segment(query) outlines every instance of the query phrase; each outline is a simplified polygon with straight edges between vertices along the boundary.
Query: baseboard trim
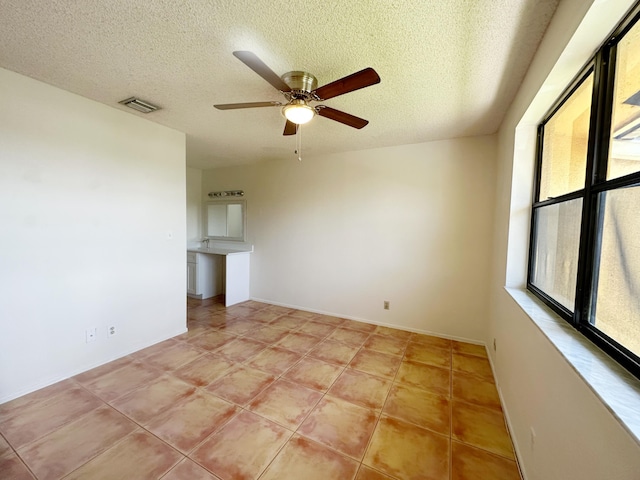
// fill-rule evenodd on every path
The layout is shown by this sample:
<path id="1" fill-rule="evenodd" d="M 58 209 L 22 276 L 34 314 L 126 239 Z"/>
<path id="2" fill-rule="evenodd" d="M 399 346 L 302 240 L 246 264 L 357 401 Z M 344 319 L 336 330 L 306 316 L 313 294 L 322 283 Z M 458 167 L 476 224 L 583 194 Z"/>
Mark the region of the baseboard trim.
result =
<path id="1" fill-rule="evenodd" d="M 423 334 L 437 337 L 469 343 L 480 345 L 487 347 L 485 342 L 475 339 L 444 334 L 436 332 L 393 324 L 379 322 L 352 316 L 344 315 L 339 313 L 313 309 L 306 307 L 272 301 L 255 297 L 251 297 L 251 300 L 272 305 L 295 309 L 303 311 L 337 317 L 355 321 L 374 325 L 387 327 L 410 332 Z"/>
<path id="2" fill-rule="evenodd" d="M 507 406 L 506 405 L 501 389 L 498 382 L 498 376 L 497 378 L 495 367 L 492 356 L 488 354 L 488 357 L 492 371 L 504 416 L 507 429 L 514 448 L 515 460 L 522 480 L 528 480 L 521 460 L 522 456 L 520 447 L 514 435 L 514 431 Z"/>
<path id="3" fill-rule="evenodd" d="M 28 386 L 16 392 L 0 397 L 0 405 L 38 390 L 92 369 L 126 356 L 143 349 L 187 332 L 187 328 L 185 327 L 177 331 L 158 337 L 151 341 L 135 345 L 134 347 L 123 350 L 105 360 L 90 364 L 39 380 Z"/>

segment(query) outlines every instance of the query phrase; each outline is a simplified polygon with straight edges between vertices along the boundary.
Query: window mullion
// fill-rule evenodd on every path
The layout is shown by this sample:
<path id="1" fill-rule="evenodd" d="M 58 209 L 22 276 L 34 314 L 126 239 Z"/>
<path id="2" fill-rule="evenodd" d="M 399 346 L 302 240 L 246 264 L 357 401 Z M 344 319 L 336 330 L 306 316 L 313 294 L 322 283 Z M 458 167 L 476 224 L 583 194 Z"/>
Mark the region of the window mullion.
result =
<path id="1" fill-rule="evenodd" d="M 599 248 L 601 233 L 599 229 L 602 219 L 598 212 L 597 192 L 593 192 L 593 186 L 606 180 L 607 163 L 611 122 L 611 107 L 613 95 L 613 77 L 615 65 L 615 47 L 602 49 L 595 57 L 594 84 L 588 145 L 579 252 L 577 274 L 575 304 L 573 324 L 580 329 L 591 322 L 595 307 L 596 289 L 593 279 L 599 260 Z"/>
<path id="2" fill-rule="evenodd" d="M 595 127 L 596 133 L 594 153 L 595 155 L 595 162 L 592 174 L 592 185 L 600 184 L 607 181 L 607 176 L 611 130 L 612 115 L 614 102 L 615 76 L 616 58 L 617 44 L 609 44 L 600 51 L 597 57 L 597 62 L 601 62 L 600 73 L 602 80 L 602 84 L 599 89 L 595 103 L 597 107 L 597 117 Z"/>
<path id="3" fill-rule="evenodd" d="M 638 75 L 640 36 L 640 1 L 621 23 L 548 111 L 538 128 L 538 142 L 532 207 L 527 288 L 557 313 L 640 379 L 640 337 L 637 330 L 640 320 L 640 305 L 637 300 L 640 289 L 640 253 L 636 240 L 640 234 L 637 214 L 640 210 L 640 152 L 636 142 L 640 139 L 640 83 Z"/>

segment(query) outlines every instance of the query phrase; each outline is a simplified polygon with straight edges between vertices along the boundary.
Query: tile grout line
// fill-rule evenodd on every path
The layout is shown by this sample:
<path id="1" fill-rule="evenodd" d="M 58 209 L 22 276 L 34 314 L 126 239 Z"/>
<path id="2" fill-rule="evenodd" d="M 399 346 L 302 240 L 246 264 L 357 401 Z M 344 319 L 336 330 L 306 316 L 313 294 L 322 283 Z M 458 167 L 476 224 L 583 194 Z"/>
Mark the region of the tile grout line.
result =
<path id="1" fill-rule="evenodd" d="M 163 352 L 144 355 L 139 358 L 132 357 L 130 362 L 138 362 L 160 372 L 162 376 L 167 376 L 195 388 L 190 397 L 196 392 L 207 393 L 239 409 L 185 454 L 167 442 L 160 438 L 138 422 L 116 408 L 101 397 L 91 391 L 83 384 L 71 377 L 72 383 L 101 401 L 101 405 L 78 417 L 83 418 L 104 405 L 108 407 L 133 423 L 136 428 L 101 452 L 93 456 L 80 466 L 65 475 L 69 475 L 102 454 L 118 445 L 137 431 L 141 430 L 152 436 L 178 453 L 181 458 L 164 473 L 162 477 L 166 476 L 179 464 L 187 458 L 208 471 L 204 466 L 196 462 L 189 456 L 210 438 L 218 433 L 239 415 L 246 411 L 282 427 L 290 433 L 286 440 L 273 456 L 268 464 L 259 475 L 261 478 L 286 446 L 295 435 L 299 435 L 340 455 L 358 462 L 355 476 L 364 468 L 370 468 L 375 471 L 380 471 L 363 463 L 365 457 L 371 446 L 372 439 L 384 413 L 384 409 L 389 401 L 394 385 L 399 384 L 397 381 L 400 369 L 404 361 L 408 361 L 407 353 L 413 334 L 409 334 L 404 344 L 399 364 L 392 378 L 382 378 L 368 372 L 361 373 L 388 381 L 390 386 L 381 405 L 379 412 L 367 407 L 363 407 L 374 412 L 376 416 L 376 420 L 360 461 L 328 445 L 316 441 L 299 433 L 300 428 L 318 406 L 327 396 L 340 377 L 346 372 L 354 358 L 363 350 L 387 354 L 388 352 L 365 347 L 373 335 L 376 335 L 376 329 L 367 331 L 353 330 L 367 335 L 359 346 L 343 342 L 343 341 L 329 338 L 340 328 L 349 329 L 344 322 L 335 324 L 331 323 L 323 323 L 321 318 L 297 318 L 291 315 L 291 312 L 281 314 L 266 322 L 251 319 L 250 315 L 265 310 L 267 307 L 250 312 L 245 316 L 220 315 L 226 309 L 220 308 L 204 307 L 208 313 L 198 311 L 202 306 L 187 306 L 187 319 L 191 310 L 199 320 L 187 320 L 187 329 L 190 324 L 201 325 L 205 330 L 190 338 L 173 338 L 175 345 L 188 345 L 200 352 L 196 357 L 167 370 L 148 361 L 148 358 Z M 280 380 L 290 382 L 300 387 L 309 388 L 292 379 L 286 378 L 285 375 L 306 359 L 310 359 L 336 366 L 340 368 L 339 372 L 325 390 L 320 391 L 321 395 L 308 412 L 293 431 L 289 428 L 248 409 L 251 403 L 275 383 Z M 241 361 L 233 361 L 233 366 L 223 372 L 222 376 L 206 385 L 198 386 L 186 381 L 174 374 L 177 370 L 198 359 L 208 354 L 213 354 L 227 344 L 241 338 L 250 339 L 266 345 L 262 350 Z M 274 342 L 266 342 L 262 339 L 258 340 L 247 336 L 248 330 L 240 334 L 234 332 L 228 333 L 221 329 L 221 325 L 210 324 L 211 320 L 205 320 L 205 316 L 217 316 L 224 318 L 226 322 L 249 321 L 260 323 L 259 329 L 270 326 L 287 332 L 283 338 L 292 333 L 309 334 L 300 330 L 304 325 L 314 321 L 334 328 L 330 332 L 318 338 L 318 342 L 310 349 L 303 353 L 293 351 L 278 345 L 282 338 Z M 271 383 L 259 391 L 243 406 L 230 401 L 204 389 L 225 376 L 237 366 L 245 366 L 267 374 L 275 378 Z M 279 373 L 267 372 L 249 364 L 256 357 L 269 348 L 281 348 L 300 356 L 297 360 Z M 357 351 L 346 364 L 335 364 L 324 359 L 310 356 L 310 352 L 327 340 L 333 341 L 353 348 L 357 346 Z M 454 375 L 453 362 L 454 352 L 452 343 L 450 343 L 449 388 L 449 479 L 453 478 L 453 410 L 453 379 Z M 211 350 L 190 343 L 193 339 L 212 331 L 218 332 L 229 337 L 225 343 Z M 282 327 L 273 323 L 277 320 L 286 317 L 301 320 L 302 324 L 294 328 Z M 154 380 L 150 380 L 143 385 L 139 385 L 130 391 L 111 400 L 112 403 L 124 396 L 140 390 Z M 489 454 L 509 460 L 513 460 L 499 454 L 486 450 L 481 447 L 461 442 L 472 447 L 477 448 Z M 145 423 L 150 425 L 154 419 L 163 415 L 174 406 L 170 406 L 162 410 Z M 493 410 L 490 406 L 474 404 L 460 399 L 460 402 L 484 409 Z M 77 418 L 65 423 L 40 438 L 55 432 L 76 420 Z M 20 460 L 24 462 L 12 445 L 7 441 L 8 445 Z M 116 372 L 130 363 L 127 363 L 105 374 Z M 384 337 L 398 339 L 393 335 L 378 334 Z M 431 429 L 406 421 L 408 423 L 431 431 Z M 417 388 L 435 395 L 429 389 Z M 482 357 L 473 353 L 467 352 L 469 356 Z M 176 404 L 181 404 L 187 401 L 186 397 Z M 37 441 L 37 438 L 25 446 Z M 44 402 L 50 402 L 49 397 Z M 471 375 L 476 376 L 471 372 L 467 372 Z M 356 373 L 361 371 L 353 369 Z M 362 408 L 360 404 L 353 404 L 358 406 Z M 318 392 L 317 389 L 309 389 Z"/>
<path id="2" fill-rule="evenodd" d="M 190 456 L 193 453 L 211 438 L 219 432 L 234 419 L 238 417 L 243 412 L 247 412 L 260 417 L 283 428 L 291 433 L 281 447 L 277 451 L 267 466 L 260 472 L 259 476 L 261 476 L 268 468 L 293 436 L 295 432 L 257 413 L 252 411 L 247 408 L 250 403 L 278 380 L 281 379 L 284 374 L 300 362 L 304 356 L 302 356 L 299 360 L 284 371 L 274 379 L 274 381 L 258 392 L 244 405 L 239 405 L 205 390 L 205 386 L 200 387 L 209 394 L 228 402 L 232 405 L 234 405 L 239 409 L 236 413 L 214 431 L 209 434 L 200 442 L 190 450 L 186 457 L 209 472 L 215 475 L 215 473 L 206 468 Z M 232 370 L 239 364 L 249 367 L 244 363 L 260 354 L 264 349 L 240 362 L 233 360 L 234 365 L 228 369 Z M 224 346 L 222 345 L 209 352 L 212 353 Z M 267 349 L 274 344 L 267 344 Z M 208 387 L 211 383 L 215 383 L 219 378 L 207 385 Z M 259 370 L 263 372 L 273 376 L 273 374 Z M 244 335 L 236 336 L 238 338 L 244 337 Z"/>
<path id="3" fill-rule="evenodd" d="M 351 358 L 347 363 L 343 365 L 339 365 L 333 364 L 333 365 L 341 367 L 341 371 L 340 372 L 329 386 L 326 391 L 322 392 L 322 396 L 320 398 L 309 411 L 309 412 L 305 417 L 300 423 L 296 429 L 287 442 L 296 434 L 300 435 L 305 438 L 313 442 L 318 443 L 313 440 L 299 433 L 298 432 L 301 427 L 317 406 L 326 396 L 331 388 L 337 381 L 340 377 L 346 370 L 348 366 L 355 356 L 359 352 L 364 349 L 364 345 L 369 338 L 371 337 L 372 333 L 364 332 L 362 333 L 367 333 L 367 336 L 364 340 L 360 346 L 358 346 L 358 350 Z M 328 362 L 324 359 L 309 356 L 309 353 L 314 349 L 312 348 L 306 352 L 296 363 L 280 374 L 278 379 L 282 379 L 284 375 L 296 365 L 301 362 L 304 358 L 308 358 L 313 359 L 331 364 L 333 362 Z M 344 456 L 345 454 L 327 445 L 319 444 L 333 451 L 342 456 Z M 328 334 L 321 338 L 319 344 L 326 340 L 330 337 L 333 332 L 328 333 Z M 362 458 L 358 462 L 358 468 L 356 471 L 356 475 L 362 465 Z M 355 347 L 355 345 L 350 345 L 343 342 L 337 342 L 348 346 Z M 382 411 L 381 408 L 380 414 L 376 414 L 377 419 L 379 419 Z M 269 465 L 275 460 L 276 454 L 273 458 Z M 346 454 L 346 458 L 356 459 L 347 455 Z M 261 475 L 268 469 L 268 465 L 261 474 Z M 339 328 L 340 324 L 335 325 L 336 329 Z M 363 454 L 363 459 L 366 452 L 366 448 Z M 255 414 L 260 415 L 260 414 L 256 412 L 251 412 Z M 254 397 L 255 399 L 259 394 Z M 297 328 L 296 331 L 300 331 Z M 285 378 L 284 380 L 289 381 Z M 406 344 L 405 349 L 406 351 Z M 375 425 L 374 428 L 375 431 Z"/>
<path id="4" fill-rule="evenodd" d="M 450 456 L 449 460 L 450 470 L 450 477 L 452 474 L 452 415 L 453 383 L 453 356 L 454 354 L 452 345 L 450 342 L 449 347 L 449 357 L 450 355 L 449 368 L 450 376 L 449 397 L 450 401 L 449 402 L 450 423 L 449 436 Z M 357 354 L 364 349 L 381 353 L 385 354 L 389 354 L 389 351 L 377 350 L 370 348 L 366 348 L 365 345 L 372 335 L 375 335 L 375 329 L 368 332 L 362 332 L 368 334 L 364 341 L 359 347 Z M 376 424 L 374 427 L 374 431 L 378 424 L 383 412 L 385 406 L 388 400 L 390 393 L 391 389 L 396 381 L 397 375 L 399 371 L 399 367 L 394 377 L 391 381 L 391 387 L 386 397 L 380 412 L 377 416 Z M 291 370 L 296 365 L 301 362 L 304 358 L 308 358 L 321 361 L 326 362 L 326 360 L 319 358 L 309 356 L 309 352 L 313 350 L 313 348 L 303 355 L 300 360 L 279 375 L 277 379 L 281 379 L 285 375 L 287 371 Z M 342 369 L 340 374 L 336 378 L 326 392 L 323 392 L 323 396 L 320 401 L 328 394 L 330 389 L 344 371 L 349 368 L 350 362 L 343 366 L 339 365 Z M 406 356 L 406 351 L 408 346 L 411 342 L 411 337 L 408 337 L 405 343 L 402 356 L 402 360 L 408 360 Z M 333 332 L 329 332 L 324 336 L 320 338 L 319 344 L 326 340 L 331 336 Z M 398 338 L 393 335 L 387 335 L 379 334 L 377 335 L 385 338 L 390 337 L 394 339 Z M 484 358 L 480 355 L 476 355 L 469 351 L 467 356 L 482 358 Z M 282 315 L 267 323 L 267 325 L 272 324 L 277 318 L 281 318 L 289 315 Z M 327 324 L 336 328 L 334 330 L 345 324 Z M 300 329 L 304 324 L 293 330 L 296 332 L 300 332 Z M 260 351 L 255 355 L 254 355 L 245 361 L 246 362 L 258 355 L 259 355 Z M 417 426 L 421 428 L 426 428 L 416 424 L 412 422 L 407 423 Z M 436 392 L 430 392 L 427 388 L 427 390 L 420 388 L 420 389 L 432 394 Z M 305 321 L 307 323 L 315 320 L 312 318 Z M 313 409 L 312 409 L 308 415 L 305 418 L 301 424 L 302 425 Z M 480 448 L 480 449 L 489 453 L 494 453 L 487 450 Z M 275 344 L 268 344 L 269 346 L 267 348 L 275 346 Z M 426 365 L 441 367 L 438 365 L 432 365 L 427 363 Z M 371 439 L 371 437 L 367 445 L 367 450 Z M 367 372 L 362 372 L 368 375 L 372 375 Z M 248 318 L 243 319 L 244 320 L 252 320 Z M 376 374 L 372 376 L 379 378 Z M 481 405 L 469 404 L 475 406 L 479 406 Z M 440 434 L 440 432 L 433 431 L 435 433 Z M 427 428 L 430 432 L 432 429 Z M 337 343 L 345 343 L 339 341 Z M 330 361 L 326 363 L 332 364 Z M 272 374 L 270 371 L 266 373 Z M 468 404 L 468 402 L 464 402 L 462 403 Z M 285 378 L 284 380 L 290 381 Z M 293 353 L 299 353 L 298 351 Z M 422 361 L 417 363 L 423 363 Z M 384 380 L 390 380 L 385 378 Z M 342 328 L 347 328 L 346 326 Z M 304 331 L 300 333 L 305 333 Z M 254 366 L 250 368 L 255 368 Z M 479 448 L 478 446 L 474 448 Z M 505 456 L 501 458 L 506 458 Z M 502 456 L 497 454 L 495 455 Z M 317 406 L 317 404 L 313 407 Z M 365 451 L 366 454 L 366 448 Z"/>
<path id="5" fill-rule="evenodd" d="M 204 466 L 199 464 L 189 457 L 190 454 L 210 437 L 220 430 L 225 426 L 243 410 L 241 406 L 239 411 L 218 427 L 187 453 L 183 453 L 175 447 L 163 439 L 158 436 L 136 420 L 125 413 L 119 410 L 109 403 L 86 388 L 85 386 L 74 380 L 74 382 L 89 393 L 97 397 L 108 407 L 119 414 L 123 416 L 136 425 L 138 428 L 123 437 L 101 452 L 95 455 L 78 467 L 72 471 L 67 473 L 65 477 L 77 470 L 88 463 L 92 460 L 110 450 L 122 442 L 127 438 L 137 431 L 141 429 L 178 453 L 182 457 L 161 476 L 164 477 L 183 460 L 187 458 L 197 464 L 206 469 Z M 133 390 L 113 399 L 115 401 L 124 396 L 144 388 L 147 385 L 141 385 Z M 188 383 L 181 379 L 172 375 L 172 371 L 163 371 L 163 375 L 168 375 L 179 380 L 184 383 Z M 156 414 L 155 418 L 160 416 L 170 410 L 174 406 L 170 406 Z M 189 384 L 190 386 L 195 387 L 195 391 L 203 391 L 202 387 Z M 143 363 L 146 356 L 133 360 Z M 180 400 L 178 404 L 186 402 L 190 396 Z M 175 370 L 191 362 L 186 362 L 179 365 Z M 190 361 L 194 361 L 203 355 L 200 355 Z M 220 399 L 226 402 L 235 405 L 231 402 L 229 402 L 225 399 Z"/>
<path id="6" fill-rule="evenodd" d="M 485 359 L 489 360 L 487 356 L 479 355 L 469 352 L 454 352 L 452 348 L 452 379 L 451 386 L 452 390 L 451 395 L 451 423 L 453 423 L 453 374 L 456 372 L 463 375 L 468 375 L 484 382 L 490 381 L 495 387 L 495 377 L 487 378 L 482 375 L 462 370 L 453 370 L 453 356 L 457 354 L 459 356 Z M 497 408 L 491 406 L 470 402 L 463 399 L 456 399 L 455 402 L 471 406 L 495 413 L 500 413 L 504 422 L 504 413 L 501 406 Z M 510 461 L 517 461 L 515 458 L 510 458 L 498 453 L 488 450 L 484 447 L 471 444 L 459 439 L 455 439 L 455 442 L 462 444 L 500 458 Z M 510 443 L 513 449 L 513 444 L 508 427 L 507 430 Z M 453 424 L 451 427 L 451 442 L 453 446 Z"/>
<path id="7" fill-rule="evenodd" d="M 18 449 L 22 450 L 47 436 L 52 434 L 79 419 L 89 415 L 89 414 L 102 406 L 98 406 L 85 412 L 78 417 L 71 417 L 68 421 L 64 422 L 52 430 L 41 435 L 26 443 L 18 448 L 15 448 L 2 432 L 0 430 L 0 433 L 10 447 L 12 449 L 22 462 L 26 464 L 26 462 L 22 457 L 18 451 Z M 95 397 L 100 401 L 106 404 L 103 399 L 91 392 L 85 389 L 83 385 L 80 384 L 71 377 L 64 380 L 69 380 L 78 387 L 81 388 L 94 397 Z M 52 399 L 61 395 L 66 392 L 62 391 L 55 394 L 52 397 L 44 399 L 41 401 L 36 402 L 36 404 L 42 403 L 44 408 Z"/>
<path id="8" fill-rule="evenodd" d="M 8 457 L 10 457 L 11 452 L 18 460 L 28 471 L 34 478 L 38 478 L 30 467 L 14 447 L 0 431 L 0 438 L 4 439 L 10 449 Z M 33 440 L 36 441 L 38 440 Z"/>
<path id="9" fill-rule="evenodd" d="M 261 478 L 282 451 L 298 431 L 317 406 L 325 397 L 331 386 L 344 371 L 347 366 L 343 366 L 340 373 L 329 387 L 326 392 L 319 392 L 323 394 L 314 405 L 309 410 L 309 411 L 299 424 L 294 431 L 289 430 L 288 427 L 282 425 L 270 419 L 263 416 L 258 412 L 251 411 L 244 407 L 241 408 L 266 420 L 282 427 L 291 432 L 291 434 L 271 459 L 271 460 L 260 473 L 257 479 Z M 248 405 L 263 392 L 269 388 L 274 383 L 279 380 L 287 381 L 293 384 L 293 382 L 286 378 L 283 378 L 285 374 L 299 364 L 303 359 L 308 358 L 315 359 L 314 357 L 309 357 L 309 352 L 315 347 L 313 347 L 301 356 L 299 360 L 282 372 L 279 375 L 272 383 L 253 397 L 247 404 Z M 328 338 L 328 337 L 332 332 L 320 338 L 318 345 Z M 330 364 L 332 364 L 321 359 L 316 359 L 317 360 Z M 299 329 L 302 325 L 294 331 L 300 331 Z M 306 436 L 300 435 L 304 438 L 308 438 Z M 343 455 L 340 451 L 336 453 Z M 251 357 L 252 358 L 258 355 L 259 353 Z M 307 388 L 309 388 L 303 385 L 298 385 Z M 307 323 L 312 320 L 309 320 L 304 323 Z M 309 389 L 312 390 L 317 392 L 315 389 Z"/>
<path id="10" fill-rule="evenodd" d="M 192 453 L 210 437 L 220 430 L 226 425 L 242 411 L 242 407 L 224 423 L 218 426 L 218 428 L 205 437 L 202 441 L 195 446 L 187 453 L 183 453 L 175 447 L 156 435 L 152 432 L 146 427 L 142 425 L 134 419 L 130 417 L 125 413 L 120 411 L 110 404 L 106 402 L 105 403 L 115 411 L 124 416 L 135 424 L 141 429 L 178 453 L 182 457 L 164 473 L 158 478 L 164 477 L 170 473 L 180 462 L 187 458 L 203 468 L 207 471 L 210 471 L 203 465 L 201 465 L 188 456 Z M 207 353 L 211 353 L 211 351 L 203 348 L 198 347 L 197 345 L 193 345 L 187 341 L 183 341 L 186 343 L 198 349 L 203 351 L 203 353 L 194 359 L 188 362 L 184 362 L 169 372 L 163 372 L 163 374 L 168 374 L 172 376 L 170 377 L 176 378 L 185 383 L 189 383 L 171 374 L 176 370 L 189 363 L 201 357 Z M 135 432 L 135 430 L 124 437 L 103 452 L 101 454 L 113 448 Z M 113 400 L 114 401 L 128 394 L 139 390 L 145 386 L 140 386 L 142 387 L 136 388 L 125 394 L 120 396 Z M 202 392 L 204 389 L 199 386 L 195 386 L 195 390 L 194 393 L 198 391 Z M 161 415 L 165 412 L 171 409 L 171 407 L 169 407 L 159 413 L 155 416 L 157 417 Z M 139 359 L 134 359 L 140 361 L 144 360 L 147 356 L 144 356 Z M 86 465 L 90 461 L 97 457 L 97 455 L 82 465 Z M 188 399 L 182 399 L 184 400 L 177 403 L 181 404 Z M 66 475 L 68 475 L 74 472 L 70 472 Z M 188 320 L 187 322 L 187 329 L 188 327 Z M 228 402 L 232 405 L 234 403 Z M 195 336 L 196 337 L 202 334 L 200 334 Z M 203 334 L 207 332 L 202 332 Z M 194 384 L 189 384 L 192 386 Z M 225 399 L 221 399 L 225 401 Z"/>
<path id="11" fill-rule="evenodd" d="M 376 471 L 380 471 L 375 468 L 368 465 L 364 464 L 364 460 L 366 457 L 372 442 L 374 436 L 383 414 L 385 407 L 390 395 L 393 388 L 393 385 L 400 369 L 403 361 L 406 355 L 406 350 L 410 341 L 411 336 L 409 336 L 402 353 L 401 361 L 397 368 L 393 377 L 390 382 L 391 384 L 389 389 L 381 406 L 379 414 L 377 414 L 376 422 L 372 430 L 371 436 L 370 436 L 366 446 L 364 452 L 362 459 L 360 463 L 360 469 L 364 465 L 365 467 L 370 468 Z"/>
<path id="12" fill-rule="evenodd" d="M 449 453 L 450 451 L 449 460 L 449 479 L 453 480 L 453 344 L 451 344 L 450 357 L 450 384 L 449 407 L 448 406 L 449 414 Z"/>
<path id="13" fill-rule="evenodd" d="M 125 435 L 121 438 L 117 440 L 113 443 L 107 448 L 100 452 L 94 455 L 86 461 L 77 467 L 70 471 L 65 474 L 62 479 L 66 478 L 92 461 L 98 457 L 102 455 L 111 450 L 123 442 L 137 432 L 141 430 L 144 430 L 152 435 L 157 439 L 177 452 L 184 457 L 182 453 L 178 451 L 172 446 L 168 444 L 163 440 L 158 438 L 139 424 L 128 417 L 126 417 L 130 420 L 135 423 L 137 428 Z M 167 472 L 173 468 L 183 459 L 182 458 L 172 466 Z"/>
<path id="14" fill-rule="evenodd" d="M 273 463 L 282 451 L 287 445 L 293 437 L 295 434 L 295 432 L 291 432 L 291 434 L 278 450 L 276 452 L 268 463 L 264 468 L 258 475 L 255 480 L 259 480 L 265 473 Z"/>
<path id="15" fill-rule="evenodd" d="M 244 408 L 238 406 L 239 407 L 238 411 L 216 429 L 204 438 L 197 444 L 186 454 L 183 455 L 190 460 L 203 468 L 214 475 L 218 478 L 216 474 L 210 470 L 205 466 L 196 461 L 196 460 L 190 456 L 212 437 L 218 433 L 226 426 L 243 412 L 246 411 L 252 413 Z M 232 405 L 236 406 L 238 405 L 232 403 Z"/>
<path id="16" fill-rule="evenodd" d="M 189 455 L 207 441 L 211 437 L 221 430 L 224 426 L 231 422 L 233 418 L 236 418 L 241 412 L 245 411 L 254 415 L 258 416 L 287 430 L 291 433 L 281 447 L 277 451 L 265 468 L 260 472 L 259 477 L 263 475 L 279 454 L 285 447 L 297 432 L 297 431 L 307 418 L 312 412 L 320 401 L 323 399 L 326 394 L 326 391 L 322 395 L 309 411 L 309 412 L 294 431 L 292 431 L 287 427 L 276 422 L 270 419 L 265 417 L 259 413 L 248 409 L 248 407 L 251 403 L 254 400 L 270 387 L 277 381 L 282 379 L 283 381 L 287 381 L 293 383 L 288 379 L 283 377 L 286 373 L 297 365 L 305 358 L 308 356 L 308 352 L 301 355 L 299 359 L 293 364 L 279 374 L 275 377 L 274 381 L 261 390 L 248 401 L 245 405 L 241 405 L 235 404 L 240 410 L 223 425 L 218 428 L 215 432 L 213 432 L 204 439 L 195 447 L 191 450 L 187 456 L 190 459 L 195 462 Z M 254 367 L 250 367 L 246 363 L 261 353 L 264 349 L 250 357 L 246 359 L 242 362 L 235 362 L 246 366 L 250 368 L 256 368 Z M 325 336 L 320 338 L 319 344 L 320 343 L 325 340 L 330 333 Z M 257 371 L 258 370 L 273 376 L 273 372 L 265 372 L 257 367 Z M 275 344 L 271 343 L 267 344 L 267 348 L 273 347 Z M 300 327 L 293 330 L 298 332 Z M 197 463 L 208 471 L 210 471 L 203 466 Z M 293 352 L 298 354 L 300 352 Z M 222 349 L 222 346 L 218 347 Z M 308 358 L 314 358 L 313 356 Z M 215 475 L 212 471 L 211 473 Z"/>
<path id="17" fill-rule="evenodd" d="M 163 474 L 161 478 L 165 476 L 183 460 L 183 459 L 188 458 L 188 454 L 183 453 L 175 447 L 163 439 L 158 436 L 136 420 L 131 417 L 124 412 L 122 412 L 110 404 L 101 399 L 107 407 L 121 415 L 136 425 L 138 427 L 123 437 L 101 452 L 93 456 L 79 467 L 68 473 L 64 476 L 66 477 L 99 456 L 105 453 L 124 441 L 127 438 L 131 436 L 137 431 L 142 430 L 152 436 L 165 445 L 177 452 L 182 457 Z M 155 415 L 156 417 L 161 416 L 173 407 L 169 407 Z M 187 401 L 188 397 L 178 402 L 179 405 Z M 220 429 L 224 425 L 229 422 L 226 422 L 215 431 Z M 198 391 L 199 387 L 196 387 L 196 391 Z"/>
<path id="18" fill-rule="evenodd" d="M 362 465 L 362 461 L 365 457 L 368 444 L 365 448 L 361 459 L 359 461 L 353 457 L 342 452 L 333 447 L 317 441 L 298 432 L 306 420 L 321 401 L 328 395 L 331 388 L 337 382 L 340 377 L 347 369 L 350 362 L 353 358 L 343 366 L 341 371 L 323 394 L 322 396 L 301 422 L 294 433 L 299 435 L 308 440 L 332 451 L 342 456 L 355 461 L 358 463 L 358 467 L 353 478 L 356 477 Z M 360 405 L 354 404 L 338 397 L 341 400 L 363 409 L 375 411 L 369 408 L 364 407 Z M 358 352 L 364 348 L 364 344 L 358 348 Z M 376 417 L 379 418 L 379 414 L 376 413 Z M 373 429 L 375 431 L 375 425 Z M 353 356 L 357 355 L 357 353 Z"/>

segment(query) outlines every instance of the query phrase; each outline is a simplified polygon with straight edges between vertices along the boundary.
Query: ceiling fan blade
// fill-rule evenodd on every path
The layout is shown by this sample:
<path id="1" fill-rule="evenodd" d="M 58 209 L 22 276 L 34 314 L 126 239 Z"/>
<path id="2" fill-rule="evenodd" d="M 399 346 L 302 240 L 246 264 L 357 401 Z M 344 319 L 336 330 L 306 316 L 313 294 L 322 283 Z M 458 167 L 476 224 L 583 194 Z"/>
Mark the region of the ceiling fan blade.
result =
<path id="1" fill-rule="evenodd" d="M 339 122 L 357 129 L 361 129 L 369 123 L 369 121 L 349 114 L 326 106 L 320 105 L 316 109 L 317 114 L 326 118 Z"/>
<path id="2" fill-rule="evenodd" d="M 233 55 L 259 75 L 279 91 L 288 92 L 292 89 L 274 72 L 252 52 L 246 51 L 234 51 Z"/>
<path id="3" fill-rule="evenodd" d="M 273 101 L 271 102 L 256 102 L 240 103 L 224 104 L 220 104 L 214 105 L 215 108 L 221 110 L 243 109 L 246 108 L 269 107 L 278 106 L 282 106 L 282 103 Z"/>
<path id="4" fill-rule="evenodd" d="M 298 125 L 288 120 L 287 119 L 285 126 L 283 134 L 285 136 L 291 135 L 295 135 L 297 132 Z"/>
<path id="5" fill-rule="evenodd" d="M 325 100 L 344 94 L 363 88 L 376 84 L 380 82 L 380 78 L 373 68 L 370 67 L 330 83 L 319 88 L 312 92 L 321 100 Z"/>

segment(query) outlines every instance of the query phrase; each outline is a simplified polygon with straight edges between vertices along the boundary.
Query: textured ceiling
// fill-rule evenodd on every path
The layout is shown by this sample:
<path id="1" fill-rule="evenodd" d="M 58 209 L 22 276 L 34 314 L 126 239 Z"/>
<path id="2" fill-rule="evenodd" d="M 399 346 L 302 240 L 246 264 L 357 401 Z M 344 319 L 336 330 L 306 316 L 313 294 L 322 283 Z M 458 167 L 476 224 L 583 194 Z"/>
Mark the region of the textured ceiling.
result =
<path id="1" fill-rule="evenodd" d="M 559 0 L 214 0 L 0 0 L 0 66 L 187 133 L 187 165 L 202 168 L 253 162 L 286 155 L 294 159 L 295 136 L 283 137 L 284 120 L 278 107 L 222 111 L 212 108 L 217 103 L 284 100 L 281 94 L 232 55 L 235 50 L 251 50 L 279 75 L 292 70 L 306 70 L 317 76 L 320 86 L 366 67 L 373 67 L 383 80 L 379 84 L 322 102 L 329 106 L 369 120 L 370 124 L 360 131 L 318 116 L 302 130 L 303 150 L 306 156 L 467 136 L 495 133 L 515 94 Z M 145 116 L 116 103 L 133 95 L 161 106 L 162 110 Z"/>

